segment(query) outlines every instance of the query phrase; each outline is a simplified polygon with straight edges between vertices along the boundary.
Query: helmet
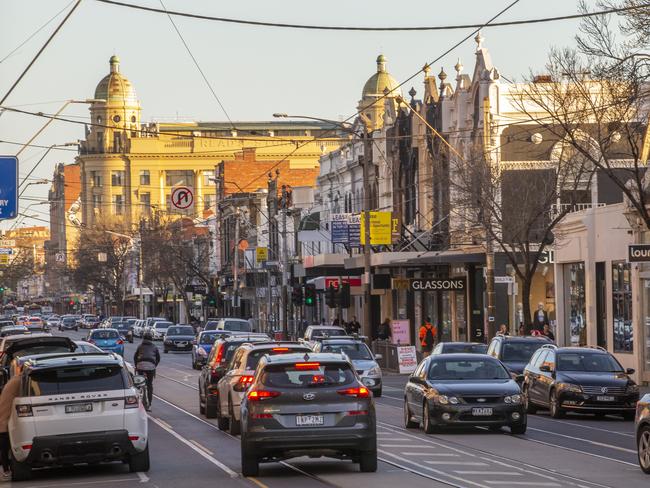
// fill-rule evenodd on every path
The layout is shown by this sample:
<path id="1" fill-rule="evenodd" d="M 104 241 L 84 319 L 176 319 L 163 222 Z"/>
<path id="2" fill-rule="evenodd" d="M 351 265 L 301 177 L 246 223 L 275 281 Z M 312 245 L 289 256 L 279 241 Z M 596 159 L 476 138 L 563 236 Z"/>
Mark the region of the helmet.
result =
<path id="1" fill-rule="evenodd" d="M 152 341 L 153 339 L 153 334 L 152 336 L 151 332 L 145 332 L 143 335 L 143 340 L 147 340 Z"/>

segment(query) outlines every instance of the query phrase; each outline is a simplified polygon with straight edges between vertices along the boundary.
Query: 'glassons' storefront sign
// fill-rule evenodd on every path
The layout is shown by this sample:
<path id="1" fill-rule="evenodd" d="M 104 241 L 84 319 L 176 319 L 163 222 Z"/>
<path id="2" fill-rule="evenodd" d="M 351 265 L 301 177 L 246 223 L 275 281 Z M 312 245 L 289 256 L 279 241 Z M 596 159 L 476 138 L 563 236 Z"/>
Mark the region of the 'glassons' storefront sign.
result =
<path id="1" fill-rule="evenodd" d="M 411 279 L 410 284 L 411 289 L 415 291 L 435 291 L 439 290 L 460 291 L 465 291 L 465 278 L 451 278 L 447 279 Z"/>
<path id="2" fill-rule="evenodd" d="M 650 244 L 633 244 L 628 246 L 628 262 L 650 262 Z"/>

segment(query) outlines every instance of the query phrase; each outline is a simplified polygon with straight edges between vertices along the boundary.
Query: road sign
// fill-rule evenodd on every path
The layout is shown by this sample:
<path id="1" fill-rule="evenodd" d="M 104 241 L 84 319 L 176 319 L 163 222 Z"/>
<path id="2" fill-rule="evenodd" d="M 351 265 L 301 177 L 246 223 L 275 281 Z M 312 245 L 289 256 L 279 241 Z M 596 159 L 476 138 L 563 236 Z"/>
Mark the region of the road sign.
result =
<path id="1" fill-rule="evenodd" d="M 5 254 L 0 254 L 0 264 L 4 265 L 9 264 L 9 255 Z"/>
<path id="2" fill-rule="evenodd" d="M 180 186 L 173 189 L 171 196 L 171 204 L 175 209 L 182 210 L 187 210 L 193 205 L 194 201 L 193 193 L 191 189 L 184 186 Z"/>
<path id="3" fill-rule="evenodd" d="M 11 248 L 16 247 L 16 241 L 12 239 L 0 239 L 0 247 L 7 247 Z"/>
<path id="4" fill-rule="evenodd" d="M 516 281 L 515 280 L 514 276 L 494 276 L 494 283 L 513 283 Z"/>
<path id="5" fill-rule="evenodd" d="M 0 248 L 0 255 L 9 255 L 13 254 L 13 249 L 9 248 Z"/>
<path id="6" fill-rule="evenodd" d="M 18 209 L 18 159 L 14 156 L 0 156 L 0 175 L 3 175 L 0 179 L 0 220 L 11 219 L 16 218 Z"/>
<path id="7" fill-rule="evenodd" d="M 56 262 L 60 263 L 64 263 L 65 261 L 65 253 L 61 252 L 57 252 L 59 253 L 56 253 L 55 258 Z"/>
<path id="8" fill-rule="evenodd" d="M 256 247 L 256 262 L 258 263 L 262 263 L 267 261 L 268 259 L 268 248 L 266 247 Z"/>

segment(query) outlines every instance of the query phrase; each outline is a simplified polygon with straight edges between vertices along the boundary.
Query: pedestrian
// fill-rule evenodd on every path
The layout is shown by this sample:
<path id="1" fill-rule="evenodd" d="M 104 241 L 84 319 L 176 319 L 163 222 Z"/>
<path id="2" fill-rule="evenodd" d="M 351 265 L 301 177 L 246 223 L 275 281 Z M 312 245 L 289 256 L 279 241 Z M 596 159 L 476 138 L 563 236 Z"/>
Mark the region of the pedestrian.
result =
<path id="1" fill-rule="evenodd" d="M 431 317 L 427 316 L 424 324 L 420 327 L 419 332 L 419 338 L 421 347 L 424 357 L 429 356 L 434 346 L 437 334 L 437 328 L 431 322 Z"/>
<path id="2" fill-rule="evenodd" d="M 332 324 L 334 326 L 339 326 L 341 325 L 341 321 L 339 315 L 338 317 L 337 315 Z"/>
<path id="3" fill-rule="evenodd" d="M 543 335 L 549 338 L 550 340 L 555 341 L 555 337 L 551 329 L 549 324 L 544 324 L 544 329 L 543 327 L 542 335 Z"/>
<path id="4" fill-rule="evenodd" d="M 533 314 L 533 321 L 532 328 L 537 330 L 541 332 L 544 325 L 548 324 L 550 325 L 548 314 L 544 309 L 544 304 L 541 302 L 539 302 L 537 311 Z"/>
<path id="5" fill-rule="evenodd" d="M 360 323 L 357 320 L 356 316 L 353 316 L 351 320 L 348 323 L 346 329 L 348 334 L 351 335 L 355 334 L 359 334 L 361 327 Z"/>
<path id="6" fill-rule="evenodd" d="M 525 325 L 522 323 L 519 327 L 518 331 L 518 335 L 521 336 L 527 335 L 525 333 Z"/>
<path id="7" fill-rule="evenodd" d="M 145 377 L 147 388 L 148 409 L 149 411 L 153 395 L 153 382 L 156 372 L 156 368 L 160 361 L 160 355 L 157 347 L 152 340 L 152 336 L 150 332 L 146 332 L 141 343 L 138 347 L 134 355 L 134 361 L 136 373 Z"/>
<path id="8" fill-rule="evenodd" d="M 5 385 L 0 396 L 0 462 L 3 470 L 0 476 L 0 481 L 11 481 L 11 476 L 9 456 L 11 448 L 8 427 L 9 420 L 13 411 L 13 401 L 19 395 L 21 383 L 21 376 L 22 366 L 18 359 L 14 359 L 11 366 L 13 370 L 13 375 Z"/>
<path id="9" fill-rule="evenodd" d="M 390 339 L 392 335 L 391 326 L 391 319 L 387 317 L 380 325 L 378 329 L 377 338 L 381 340 L 386 340 Z"/>
<path id="10" fill-rule="evenodd" d="M 508 328 L 506 324 L 500 324 L 499 329 L 497 333 L 497 335 L 505 336 L 509 336 Z"/>

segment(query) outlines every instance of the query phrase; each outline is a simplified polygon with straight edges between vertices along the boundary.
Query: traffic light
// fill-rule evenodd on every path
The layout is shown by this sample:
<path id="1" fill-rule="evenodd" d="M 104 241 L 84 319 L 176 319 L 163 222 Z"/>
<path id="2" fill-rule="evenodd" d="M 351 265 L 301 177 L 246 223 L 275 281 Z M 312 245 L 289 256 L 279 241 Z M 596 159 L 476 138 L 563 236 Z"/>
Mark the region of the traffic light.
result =
<path id="1" fill-rule="evenodd" d="M 217 301 L 216 297 L 214 294 L 210 294 L 206 297 L 207 305 L 211 307 L 216 307 Z"/>
<path id="2" fill-rule="evenodd" d="M 341 308 L 349 308 L 351 304 L 350 283 L 342 283 L 339 290 L 338 294 L 338 298 Z"/>
<path id="3" fill-rule="evenodd" d="M 305 285 L 304 296 L 304 304 L 307 306 L 315 306 L 316 304 L 316 288 L 314 284 L 307 284 Z"/>
<path id="4" fill-rule="evenodd" d="M 292 301 L 295 306 L 301 306 L 303 303 L 303 294 L 302 287 L 298 285 L 299 286 L 294 286 L 292 289 Z"/>
<path id="5" fill-rule="evenodd" d="M 336 308 L 337 306 L 337 290 L 331 283 L 330 285 L 326 291 L 326 305 L 331 308 Z"/>

